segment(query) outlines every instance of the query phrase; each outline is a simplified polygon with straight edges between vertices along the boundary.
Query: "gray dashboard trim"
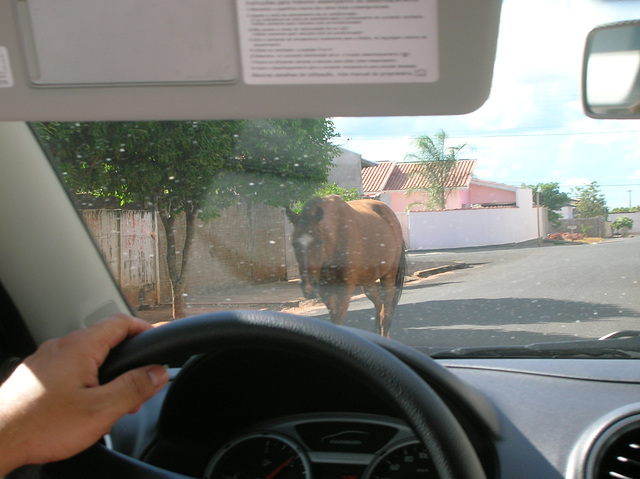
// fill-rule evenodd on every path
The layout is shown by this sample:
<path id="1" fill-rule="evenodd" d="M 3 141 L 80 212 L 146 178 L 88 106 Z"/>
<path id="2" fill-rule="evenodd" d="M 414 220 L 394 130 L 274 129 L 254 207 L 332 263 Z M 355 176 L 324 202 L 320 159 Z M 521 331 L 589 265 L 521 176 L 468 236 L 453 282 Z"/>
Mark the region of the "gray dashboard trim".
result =
<path id="1" fill-rule="evenodd" d="M 640 412 L 640 366 L 635 360 L 597 359 L 466 359 L 439 361 L 453 373 L 485 394 L 502 415 L 504 427 L 502 437 L 496 441 L 502 477 L 523 477 L 517 468 L 527 461 L 540 467 L 545 463 L 544 472 L 538 470 L 530 477 L 583 479 L 588 455 L 592 445 L 610 425 L 623 418 Z"/>
<path id="2" fill-rule="evenodd" d="M 515 359 L 504 358 L 500 359 L 462 359 L 442 360 L 437 362 L 450 369 L 477 369 L 498 371 L 508 373 L 536 375 L 569 379 L 605 382 L 640 384 L 640 364 L 637 360 L 629 359 Z"/>

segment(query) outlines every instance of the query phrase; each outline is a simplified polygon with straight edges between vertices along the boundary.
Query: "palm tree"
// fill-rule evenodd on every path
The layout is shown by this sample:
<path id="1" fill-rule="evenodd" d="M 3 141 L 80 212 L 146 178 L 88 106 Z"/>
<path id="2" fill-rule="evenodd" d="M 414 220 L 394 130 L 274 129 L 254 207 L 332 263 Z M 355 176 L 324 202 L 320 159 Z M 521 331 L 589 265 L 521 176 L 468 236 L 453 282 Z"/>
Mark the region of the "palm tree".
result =
<path id="1" fill-rule="evenodd" d="M 429 208 L 443 210 L 446 206 L 446 200 L 451 190 L 447 188 L 448 179 L 458 160 L 458 155 L 461 150 L 466 147 L 466 143 L 452 147 L 446 147 L 447 134 L 444 130 L 440 130 L 432 137 L 425 135 L 418 137 L 413 143 L 418 152 L 405 154 L 405 159 L 419 163 L 421 167 L 416 169 L 413 174 L 422 176 L 425 180 L 422 186 L 410 189 L 408 193 L 424 192 L 428 195 L 426 205 Z"/>

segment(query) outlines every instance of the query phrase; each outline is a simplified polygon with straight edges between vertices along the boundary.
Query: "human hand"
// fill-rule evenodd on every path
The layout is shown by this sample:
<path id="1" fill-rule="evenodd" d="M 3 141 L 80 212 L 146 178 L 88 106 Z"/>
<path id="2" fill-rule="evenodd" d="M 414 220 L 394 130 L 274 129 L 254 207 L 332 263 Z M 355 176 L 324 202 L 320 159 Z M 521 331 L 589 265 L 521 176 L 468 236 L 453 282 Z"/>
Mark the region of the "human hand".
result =
<path id="1" fill-rule="evenodd" d="M 73 456 L 98 441 L 118 419 L 127 413 L 137 411 L 143 403 L 166 385 L 169 378 L 167 370 L 160 365 L 152 365 L 129 371 L 103 386 L 99 384 L 98 371 L 111 349 L 127 337 L 137 334 L 152 327 L 144 321 L 121 314 L 110 317 L 88 328 L 76 331 L 63 338 L 44 342 L 34 354 L 26 358 L 0 388 L 0 478 L 21 465 L 43 463 L 60 460 Z"/>

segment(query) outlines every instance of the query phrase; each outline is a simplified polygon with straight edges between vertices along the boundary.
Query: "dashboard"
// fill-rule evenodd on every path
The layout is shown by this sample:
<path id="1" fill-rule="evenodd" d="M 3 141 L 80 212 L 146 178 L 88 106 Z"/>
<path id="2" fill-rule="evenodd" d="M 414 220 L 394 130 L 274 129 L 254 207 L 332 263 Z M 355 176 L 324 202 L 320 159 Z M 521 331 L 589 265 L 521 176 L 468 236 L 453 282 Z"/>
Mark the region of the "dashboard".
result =
<path id="1" fill-rule="evenodd" d="M 193 357 L 181 369 L 173 369 L 171 386 L 147 403 L 139 413 L 125 417 L 111 430 L 114 449 L 165 469 L 196 478 L 354 479 L 437 478 L 430 457 L 393 405 L 362 381 L 337 367 L 304 354 L 270 347 L 233 347 Z M 419 371 L 419 359 L 444 371 L 442 378 L 427 379 L 455 414 L 475 448 L 488 478 L 598 478 L 602 452 L 613 440 L 640 429 L 640 374 L 633 360 L 545 360 L 457 359 L 434 362 L 412 349 L 403 360 Z"/>
<path id="2" fill-rule="evenodd" d="M 194 477 L 217 478 L 263 477 L 340 479 L 388 477 L 435 477 L 430 458 L 411 430 L 398 416 L 397 412 L 366 384 L 331 365 L 303 355 L 266 347 L 262 348 L 235 348 L 191 358 L 181 370 L 173 369 L 175 378 L 168 390 L 152 399 L 138 414 L 125 417 L 114 427 L 111 436 L 115 449 L 157 466 Z M 129 434 L 138 431 L 134 438 Z"/>

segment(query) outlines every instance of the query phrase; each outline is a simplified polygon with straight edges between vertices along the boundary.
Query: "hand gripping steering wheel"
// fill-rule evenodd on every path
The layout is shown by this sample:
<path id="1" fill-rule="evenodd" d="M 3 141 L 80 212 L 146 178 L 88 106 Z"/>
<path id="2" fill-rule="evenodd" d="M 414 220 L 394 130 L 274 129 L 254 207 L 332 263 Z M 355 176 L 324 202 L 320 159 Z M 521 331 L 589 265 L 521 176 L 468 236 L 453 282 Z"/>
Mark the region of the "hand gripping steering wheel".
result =
<path id="1" fill-rule="evenodd" d="M 388 351 L 350 330 L 313 318 L 268 311 L 228 311 L 185 318 L 142 333 L 125 341 L 111 352 L 100 371 L 101 381 L 106 382 L 130 369 L 152 363 L 165 364 L 175 359 L 208 352 L 231 345 L 272 344 L 284 350 L 299 351 L 328 362 L 361 379 L 394 407 L 423 443 L 431 457 L 441 479 L 485 479 L 485 473 L 474 449 L 460 424 L 442 400 L 425 381 L 403 362 Z M 97 444 L 70 459 L 45 466 L 45 470 L 51 477 L 110 479 L 114 477 L 125 477 L 129 479 L 179 479 L 187 476 L 164 470 L 118 453 Z"/>

